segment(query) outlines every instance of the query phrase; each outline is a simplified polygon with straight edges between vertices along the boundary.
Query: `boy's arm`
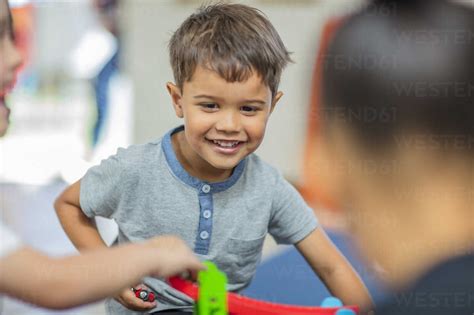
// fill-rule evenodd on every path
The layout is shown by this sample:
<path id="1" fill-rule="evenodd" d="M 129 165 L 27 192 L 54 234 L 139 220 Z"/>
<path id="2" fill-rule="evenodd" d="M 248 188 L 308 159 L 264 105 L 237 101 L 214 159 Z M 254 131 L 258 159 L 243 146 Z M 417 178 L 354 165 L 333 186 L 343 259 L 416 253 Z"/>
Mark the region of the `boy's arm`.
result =
<path id="1" fill-rule="evenodd" d="M 130 287 L 140 282 L 141 278 L 147 275 L 166 277 L 188 270 L 196 270 L 203 269 L 202 265 L 183 241 L 174 237 L 159 237 L 143 243 L 129 244 L 112 248 L 87 252 L 82 255 L 63 258 L 51 258 L 28 247 L 23 247 L 0 260 L 0 292 L 43 307 L 58 309 L 68 308 L 96 301 L 115 294 L 125 288 Z M 140 306 L 144 308 L 154 307 L 154 303 L 146 302 L 139 300 Z"/>
<path id="2" fill-rule="evenodd" d="M 316 274 L 322 281 L 331 293 L 342 300 L 345 305 L 359 305 L 362 315 L 373 308 L 373 303 L 370 294 L 360 278 L 350 264 L 334 245 L 320 226 L 318 227 L 305 238 L 295 245 L 298 250 L 305 258 Z"/>
<path id="3" fill-rule="evenodd" d="M 92 219 L 89 218 L 85 215 L 80 206 L 80 181 L 77 182 L 68 187 L 57 199 L 54 205 L 57 215 L 64 230 L 77 249 L 81 251 L 92 249 L 107 247 L 107 246 L 101 237 Z"/>
<path id="4" fill-rule="evenodd" d="M 78 181 L 66 189 L 58 198 L 55 203 L 55 209 L 64 230 L 76 248 L 82 252 L 87 252 L 91 250 L 102 249 L 107 247 L 106 243 L 102 239 L 93 221 L 85 215 L 80 206 L 80 198 L 81 182 Z M 140 299 L 136 297 L 134 293 L 128 289 L 124 289 L 114 297 L 117 301 L 129 309 L 137 311 L 146 311 L 154 307 L 154 303 L 144 302 Z"/>

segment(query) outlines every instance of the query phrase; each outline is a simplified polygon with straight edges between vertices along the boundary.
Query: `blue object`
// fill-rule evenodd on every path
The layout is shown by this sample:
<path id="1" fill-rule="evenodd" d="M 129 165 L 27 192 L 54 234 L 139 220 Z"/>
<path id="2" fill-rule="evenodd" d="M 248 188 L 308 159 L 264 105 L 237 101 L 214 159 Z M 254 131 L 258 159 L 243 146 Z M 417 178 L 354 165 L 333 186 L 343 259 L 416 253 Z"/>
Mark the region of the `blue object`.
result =
<path id="1" fill-rule="evenodd" d="M 95 92 L 97 115 L 96 121 L 94 125 L 93 133 L 93 137 L 92 141 L 93 147 L 98 143 L 105 121 L 107 114 L 108 114 L 109 102 L 108 96 L 109 92 L 110 81 L 113 75 L 118 72 L 119 60 L 119 49 L 118 49 L 111 58 L 104 66 L 100 71 L 93 81 Z"/>
<path id="2" fill-rule="evenodd" d="M 341 309 L 337 311 L 335 315 L 356 315 L 356 314 L 353 310 L 349 309 Z"/>
<path id="3" fill-rule="evenodd" d="M 324 298 L 332 295 L 326 288 L 322 282 L 318 280 L 313 271 L 304 258 L 294 247 L 289 247 L 276 255 L 272 255 L 269 259 L 263 260 L 262 264 L 258 267 L 257 272 L 249 287 L 243 292 L 246 296 L 270 302 L 289 304 L 294 304 L 304 306 L 318 306 Z M 378 280 L 374 270 L 370 267 L 365 265 L 358 255 L 356 254 L 350 238 L 343 234 L 328 231 L 329 236 L 333 242 L 351 263 L 355 270 L 357 270 L 363 281 L 367 286 L 376 304 L 384 304 L 384 301 L 391 296 Z M 285 290 L 274 290 L 279 287 Z"/>
<path id="4" fill-rule="evenodd" d="M 328 297 L 324 299 L 321 304 L 322 307 L 342 307 L 343 305 L 343 304 L 340 299 L 339 299 L 335 297 Z"/>

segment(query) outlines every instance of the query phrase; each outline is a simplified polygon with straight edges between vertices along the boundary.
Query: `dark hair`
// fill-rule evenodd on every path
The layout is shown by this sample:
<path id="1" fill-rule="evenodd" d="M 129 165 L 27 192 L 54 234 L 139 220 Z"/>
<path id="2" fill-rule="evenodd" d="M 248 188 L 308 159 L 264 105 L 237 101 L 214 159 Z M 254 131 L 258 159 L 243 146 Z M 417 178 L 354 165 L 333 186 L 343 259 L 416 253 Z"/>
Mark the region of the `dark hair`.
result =
<path id="1" fill-rule="evenodd" d="M 327 52 L 322 85 L 323 116 L 328 124 L 335 120 L 344 122 L 361 142 L 374 149 L 385 148 L 394 143 L 397 134 L 416 132 L 427 135 L 444 137 L 443 143 L 453 147 L 457 136 L 465 137 L 470 143 L 469 148 L 474 150 L 474 10 L 459 4 L 438 0 L 412 0 L 408 1 L 376 1 L 364 10 L 347 19 L 334 36 Z"/>
<path id="2" fill-rule="evenodd" d="M 262 77 L 262 81 L 271 89 L 273 96 L 277 91 L 282 71 L 291 59 L 287 50 L 277 32 L 267 18 L 258 9 L 239 4 L 214 4 L 199 8 L 197 12 L 188 17 L 174 33 L 169 44 L 170 60 L 176 83 L 182 89 L 184 81 L 190 81 L 197 65 L 208 68 L 218 73 L 221 77 L 230 82 L 243 81 L 249 78 L 253 70 Z"/>

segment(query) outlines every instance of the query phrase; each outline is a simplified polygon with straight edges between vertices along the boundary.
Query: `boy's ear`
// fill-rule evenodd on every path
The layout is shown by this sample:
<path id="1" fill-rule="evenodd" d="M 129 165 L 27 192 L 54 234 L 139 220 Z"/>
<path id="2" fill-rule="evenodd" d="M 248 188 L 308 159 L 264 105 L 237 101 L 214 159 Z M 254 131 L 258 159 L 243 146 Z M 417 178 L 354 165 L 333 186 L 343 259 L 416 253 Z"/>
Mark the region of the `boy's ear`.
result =
<path id="1" fill-rule="evenodd" d="M 173 105 L 176 115 L 179 118 L 184 118 L 182 105 L 181 103 L 182 97 L 180 88 L 174 84 L 170 82 L 169 81 L 166 85 L 168 91 L 172 100 Z"/>
<path id="2" fill-rule="evenodd" d="M 271 106 L 270 113 L 272 113 L 276 105 L 283 95 L 283 93 L 284 92 L 278 91 L 274 97 L 273 97 Z"/>

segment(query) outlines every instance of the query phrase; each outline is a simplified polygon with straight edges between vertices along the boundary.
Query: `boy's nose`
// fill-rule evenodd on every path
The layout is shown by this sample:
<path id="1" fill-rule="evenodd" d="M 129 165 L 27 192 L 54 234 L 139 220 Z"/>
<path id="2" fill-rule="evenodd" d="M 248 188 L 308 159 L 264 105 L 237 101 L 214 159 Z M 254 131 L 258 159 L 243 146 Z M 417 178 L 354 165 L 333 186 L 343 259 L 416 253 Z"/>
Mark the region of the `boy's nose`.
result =
<path id="1" fill-rule="evenodd" d="M 225 112 L 220 118 L 216 125 L 216 129 L 219 131 L 227 133 L 239 132 L 241 128 L 240 113 L 230 112 Z"/>

